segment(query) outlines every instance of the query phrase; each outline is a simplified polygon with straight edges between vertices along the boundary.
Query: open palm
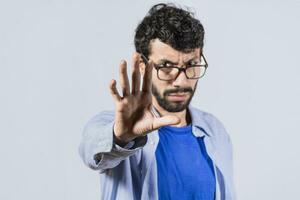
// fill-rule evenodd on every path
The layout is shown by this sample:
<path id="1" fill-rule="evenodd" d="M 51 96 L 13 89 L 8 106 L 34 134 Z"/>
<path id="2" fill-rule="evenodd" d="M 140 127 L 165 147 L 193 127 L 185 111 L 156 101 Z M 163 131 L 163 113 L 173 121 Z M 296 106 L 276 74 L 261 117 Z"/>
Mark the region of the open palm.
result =
<path id="1" fill-rule="evenodd" d="M 128 142 L 132 140 L 137 137 L 145 135 L 150 132 L 163 126 L 176 124 L 180 122 L 180 120 L 177 116 L 169 115 L 158 117 L 154 116 L 151 111 L 152 101 L 152 95 L 151 91 L 152 79 L 153 62 L 149 61 L 144 71 L 142 89 L 140 89 L 141 83 L 141 75 L 139 66 L 140 64 L 140 56 L 136 53 L 133 57 L 132 74 L 132 78 L 131 91 L 127 72 L 127 65 L 125 61 L 122 61 L 120 65 L 120 83 L 122 90 L 123 96 L 121 97 L 116 87 L 116 81 L 112 79 L 110 86 L 110 90 L 116 104 L 115 115 L 114 131 L 115 137 L 119 140 L 123 142 Z"/>

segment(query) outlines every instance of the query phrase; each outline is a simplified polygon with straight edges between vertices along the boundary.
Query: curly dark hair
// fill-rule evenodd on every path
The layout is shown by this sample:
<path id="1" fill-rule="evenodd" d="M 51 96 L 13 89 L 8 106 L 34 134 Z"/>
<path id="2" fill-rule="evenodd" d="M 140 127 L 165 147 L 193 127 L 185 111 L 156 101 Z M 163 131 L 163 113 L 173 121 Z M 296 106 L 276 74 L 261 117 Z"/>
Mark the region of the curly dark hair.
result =
<path id="1" fill-rule="evenodd" d="M 156 4 L 150 9 L 148 13 L 137 27 L 134 40 L 135 47 L 137 52 L 141 53 L 145 56 L 148 57 L 151 52 L 150 46 L 149 45 L 152 39 L 156 39 L 157 38 L 161 41 L 169 45 L 173 48 L 179 51 L 187 53 L 191 51 L 196 48 L 203 48 L 204 30 L 203 26 L 198 19 L 194 19 L 194 13 L 177 7 L 173 4 Z"/>

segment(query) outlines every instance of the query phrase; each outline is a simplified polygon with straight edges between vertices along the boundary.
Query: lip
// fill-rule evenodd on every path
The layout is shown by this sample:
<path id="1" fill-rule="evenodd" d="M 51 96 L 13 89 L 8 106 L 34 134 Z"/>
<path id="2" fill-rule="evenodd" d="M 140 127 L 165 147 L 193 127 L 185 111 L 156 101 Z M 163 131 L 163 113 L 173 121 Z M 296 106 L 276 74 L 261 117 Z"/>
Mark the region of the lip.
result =
<path id="1" fill-rule="evenodd" d="M 168 97 L 171 101 L 185 101 L 186 100 L 187 94 L 183 93 L 172 93 L 174 94 L 169 94 Z"/>

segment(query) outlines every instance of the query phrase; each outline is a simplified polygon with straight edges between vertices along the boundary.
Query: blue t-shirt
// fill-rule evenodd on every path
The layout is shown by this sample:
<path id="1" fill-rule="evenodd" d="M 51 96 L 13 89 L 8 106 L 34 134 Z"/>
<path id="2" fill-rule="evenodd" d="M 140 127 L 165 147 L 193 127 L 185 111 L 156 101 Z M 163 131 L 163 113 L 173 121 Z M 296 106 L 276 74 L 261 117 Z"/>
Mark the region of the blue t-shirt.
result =
<path id="1" fill-rule="evenodd" d="M 192 126 L 190 125 L 183 127 L 178 127 L 164 126 L 158 130 L 159 136 L 159 143 L 155 153 L 157 162 L 158 186 L 159 200 L 213 200 L 215 196 L 215 179 L 212 161 L 207 154 L 203 138 L 194 136 L 192 132 Z"/>

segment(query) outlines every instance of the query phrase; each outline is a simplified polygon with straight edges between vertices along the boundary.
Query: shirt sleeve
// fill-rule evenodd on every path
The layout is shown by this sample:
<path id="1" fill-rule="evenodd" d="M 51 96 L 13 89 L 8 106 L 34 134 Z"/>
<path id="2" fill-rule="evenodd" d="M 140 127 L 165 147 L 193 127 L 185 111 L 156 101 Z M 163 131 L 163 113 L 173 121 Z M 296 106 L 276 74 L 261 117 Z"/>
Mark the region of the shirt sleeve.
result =
<path id="1" fill-rule="evenodd" d="M 80 156 L 85 164 L 92 169 L 96 170 L 100 170 L 102 172 L 107 169 L 115 168 L 121 161 L 134 154 L 142 148 L 147 142 L 147 136 L 139 137 L 122 147 L 113 142 L 113 134 L 114 116 L 113 112 L 107 111 L 103 111 L 94 117 L 88 122 L 84 128 L 81 143 L 80 141 L 79 152 Z"/>

